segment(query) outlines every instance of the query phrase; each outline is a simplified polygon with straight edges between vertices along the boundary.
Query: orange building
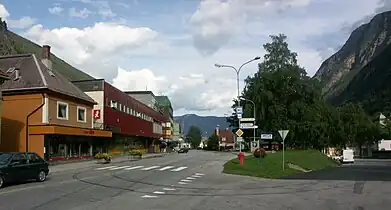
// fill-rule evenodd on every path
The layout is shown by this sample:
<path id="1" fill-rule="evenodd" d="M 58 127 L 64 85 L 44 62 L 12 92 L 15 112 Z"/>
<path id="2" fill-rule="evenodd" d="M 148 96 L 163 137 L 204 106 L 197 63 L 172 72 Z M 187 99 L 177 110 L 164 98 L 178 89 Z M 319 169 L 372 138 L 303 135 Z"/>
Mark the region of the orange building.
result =
<path id="1" fill-rule="evenodd" d="M 0 151 L 11 152 L 19 152 L 30 151 L 35 152 L 48 160 L 60 160 L 91 157 L 96 152 L 105 148 L 105 144 L 111 138 L 112 133 L 108 131 L 93 129 L 93 119 L 92 112 L 95 101 L 74 85 L 66 78 L 53 69 L 50 57 L 50 46 L 43 46 L 43 59 L 39 60 L 34 54 L 16 55 L 0 57 L 0 69 L 5 72 L 11 79 L 4 82 L 0 87 L 2 91 L 3 98 L 1 110 L 2 114 Z"/>

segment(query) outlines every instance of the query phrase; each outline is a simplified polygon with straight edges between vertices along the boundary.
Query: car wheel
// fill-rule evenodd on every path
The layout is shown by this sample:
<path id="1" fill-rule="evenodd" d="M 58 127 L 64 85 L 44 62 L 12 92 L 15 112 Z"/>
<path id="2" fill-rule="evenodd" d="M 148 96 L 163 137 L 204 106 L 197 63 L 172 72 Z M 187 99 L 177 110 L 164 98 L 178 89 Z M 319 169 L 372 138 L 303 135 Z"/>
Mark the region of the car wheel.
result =
<path id="1" fill-rule="evenodd" d="M 38 182 L 42 182 L 46 180 L 46 174 L 42 169 L 38 174 L 37 176 L 37 180 Z"/>
<path id="2" fill-rule="evenodd" d="M 4 179 L 0 174 L 0 188 L 2 188 L 4 184 Z"/>

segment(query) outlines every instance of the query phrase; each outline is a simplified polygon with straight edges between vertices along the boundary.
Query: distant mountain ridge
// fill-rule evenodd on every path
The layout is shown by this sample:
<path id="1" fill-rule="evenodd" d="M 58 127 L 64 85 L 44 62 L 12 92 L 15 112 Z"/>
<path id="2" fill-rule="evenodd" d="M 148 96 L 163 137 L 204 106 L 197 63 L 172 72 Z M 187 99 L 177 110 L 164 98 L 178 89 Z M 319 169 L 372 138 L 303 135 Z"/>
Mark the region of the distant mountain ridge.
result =
<path id="1" fill-rule="evenodd" d="M 205 135 L 210 136 L 214 131 L 214 129 L 218 126 L 223 129 L 228 128 L 229 128 L 229 123 L 226 122 L 226 117 L 208 116 L 200 116 L 193 114 L 185 114 L 187 115 L 179 116 L 174 116 L 174 120 L 179 123 L 182 128 L 184 125 L 184 132 L 186 135 L 192 125 L 194 125 L 200 128 L 204 136 Z"/>

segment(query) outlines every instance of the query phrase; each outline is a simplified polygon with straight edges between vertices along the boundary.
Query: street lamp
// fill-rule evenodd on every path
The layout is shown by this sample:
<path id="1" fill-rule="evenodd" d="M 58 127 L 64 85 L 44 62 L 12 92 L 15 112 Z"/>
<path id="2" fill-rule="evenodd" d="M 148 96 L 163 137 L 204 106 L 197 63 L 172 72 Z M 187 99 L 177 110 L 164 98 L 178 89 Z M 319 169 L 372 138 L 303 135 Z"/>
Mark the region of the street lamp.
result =
<path id="1" fill-rule="evenodd" d="M 253 112 L 254 120 L 256 117 L 256 109 L 255 102 L 249 99 L 248 99 L 241 97 L 240 98 L 241 100 L 248 101 L 252 103 L 253 105 Z M 256 130 L 254 127 L 253 132 L 253 141 L 255 141 L 256 134 Z M 253 121 L 255 122 L 257 121 Z M 255 123 L 254 124 L 255 126 Z"/>
<path id="2" fill-rule="evenodd" d="M 244 66 L 252 62 L 261 59 L 258 56 L 242 64 L 238 69 L 233 66 L 229 65 L 215 64 L 215 67 L 219 68 L 223 68 L 223 67 L 227 68 L 231 68 L 235 70 L 236 74 L 237 84 L 237 94 L 238 106 L 236 107 L 240 107 L 240 98 L 239 100 L 240 94 L 239 82 L 240 76 L 240 72 L 243 66 Z M 238 118 L 239 123 L 238 127 L 240 128 L 240 119 Z M 240 151 L 241 153 L 241 143 L 239 146 Z M 236 146 L 236 143 L 235 144 Z"/>

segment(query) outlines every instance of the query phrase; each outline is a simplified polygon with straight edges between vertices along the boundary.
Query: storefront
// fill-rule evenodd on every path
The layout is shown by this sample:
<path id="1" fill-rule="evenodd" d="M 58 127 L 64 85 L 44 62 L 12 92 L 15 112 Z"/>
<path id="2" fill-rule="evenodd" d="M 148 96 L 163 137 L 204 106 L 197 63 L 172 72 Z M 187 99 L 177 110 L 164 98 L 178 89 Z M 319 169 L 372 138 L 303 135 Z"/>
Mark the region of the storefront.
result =
<path id="1" fill-rule="evenodd" d="M 108 131 L 93 129 L 88 129 L 55 125 L 38 125 L 29 127 L 30 148 L 33 147 L 35 152 L 36 152 L 50 161 L 56 161 L 78 159 L 85 159 L 92 158 L 96 153 L 103 152 L 107 152 L 110 141 L 112 137 L 112 133 Z"/>

